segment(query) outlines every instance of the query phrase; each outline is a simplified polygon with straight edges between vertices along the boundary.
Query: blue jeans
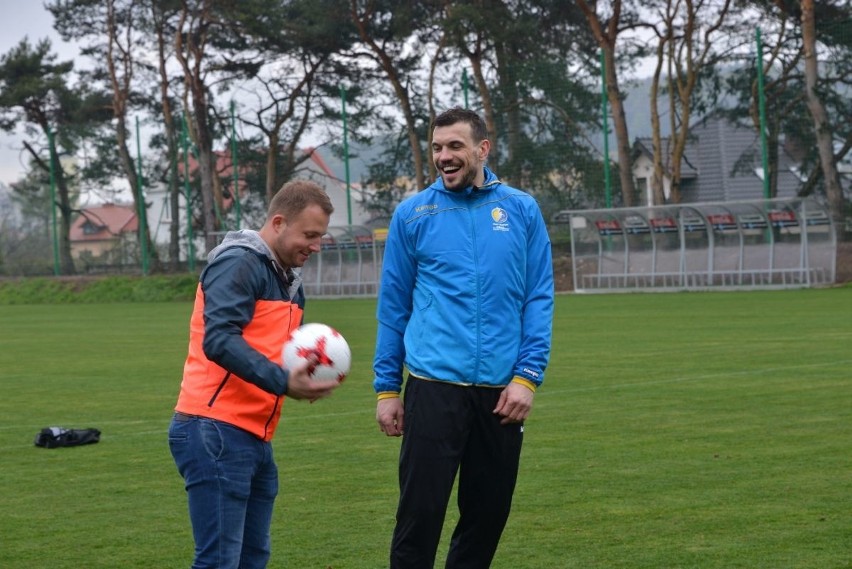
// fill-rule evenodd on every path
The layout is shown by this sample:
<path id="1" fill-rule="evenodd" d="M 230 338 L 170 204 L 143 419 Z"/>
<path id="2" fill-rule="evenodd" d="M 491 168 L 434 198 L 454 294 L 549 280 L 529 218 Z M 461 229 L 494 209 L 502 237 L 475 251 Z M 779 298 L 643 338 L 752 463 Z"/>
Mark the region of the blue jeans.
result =
<path id="1" fill-rule="evenodd" d="M 188 496 L 189 512 L 195 544 L 195 555 L 191 569 L 265 569 L 270 556 L 270 527 L 274 501 L 278 491 L 278 473 L 270 444 L 239 428 L 213 419 L 175 414 L 169 428 L 169 446 L 179 472 L 184 479 Z"/>

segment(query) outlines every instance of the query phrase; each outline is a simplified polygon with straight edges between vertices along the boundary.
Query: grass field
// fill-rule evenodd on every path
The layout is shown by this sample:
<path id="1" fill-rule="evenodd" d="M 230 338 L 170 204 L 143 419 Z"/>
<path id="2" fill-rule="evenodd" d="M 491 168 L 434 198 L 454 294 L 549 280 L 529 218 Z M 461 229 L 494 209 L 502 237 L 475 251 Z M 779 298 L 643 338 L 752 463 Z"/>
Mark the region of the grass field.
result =
<path id="1" fill-rule="evenodd" d="M 551 365 L 529 421 L 513 512 L 493 566 L 497 569 L 852 569 L 852 287 L 839 289 L 740 293 L 695 293 L 558 297 Z M 0 306 L 0 567 L 7 569 L 185 568 L 190 565 L 192 545 L 182 484 L 167 448 L 166 431 L 179 385 L 191 306 L 186 303 Z M 333 397 L 312 405 L 288 400 L 275 446 L 282 491 L 273 523 L 273 566 L 295 569 L 379 569 L 385 565 L 396 500 L 396 458 L 400 440 L 383 437 L 375 424 L 370 365 L 375 327 L 373 300 L 315 300 L 309 303 L 306 319 L 334 324 L 349 339 L 355 359 L 352 375 Z M 33 438 L 43 426 L 101 429 L 101 443 L 84 447 L 48 450 L 33 446 Z M 446 527 L 457 518 L 451 507 Z"/>

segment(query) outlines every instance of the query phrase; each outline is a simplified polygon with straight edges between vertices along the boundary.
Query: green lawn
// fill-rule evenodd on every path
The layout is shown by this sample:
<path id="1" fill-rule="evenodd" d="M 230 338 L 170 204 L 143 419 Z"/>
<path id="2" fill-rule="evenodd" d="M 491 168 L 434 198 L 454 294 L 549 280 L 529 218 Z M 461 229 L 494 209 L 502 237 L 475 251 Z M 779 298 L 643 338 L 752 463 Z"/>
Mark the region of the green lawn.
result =
<path id="1" fill-rule="evenodd" d="M 529 421 L 513 511 L 493 569 L 852 569 L 852 288 L 839 289 L 734 293 L 571 295 L 558 297 L 551 365 Z M 0 306 L 0 567 L 14 569 L 182 568 L 190 565 L 192 545 L 182 485 L 167 448 L 166 430 L 178 389 L 187 340 L 188 303 Z M 371 373 L 375 302 L 370 300 L 310 300 L 306 319 L 331 323 L 347 337 L 355 355 L 352 374 L 332 398 L 312 404 L 288 401 L 275 445 L 282 487 L 273 528 L 273 566 L 297 569 L 379 569 L 385 566 L 396 501 L 396 458 L 400 440 L 385 438 L 375 425 Z M 101 429 L 101 443 L 85 447 L 47 450 L 32 445 L 42 426 Z M 446 528 L 457 519 L 451 507 Z"/>

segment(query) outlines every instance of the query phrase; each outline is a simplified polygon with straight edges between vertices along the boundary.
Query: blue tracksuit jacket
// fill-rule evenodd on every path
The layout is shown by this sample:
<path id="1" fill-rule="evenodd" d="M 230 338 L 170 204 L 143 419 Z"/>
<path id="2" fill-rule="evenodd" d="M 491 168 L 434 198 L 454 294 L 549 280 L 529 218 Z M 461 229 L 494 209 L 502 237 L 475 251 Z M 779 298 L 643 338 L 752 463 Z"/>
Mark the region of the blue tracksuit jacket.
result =
<path id="1" fill-rule="evenodd" d="M 517 375 L 540 386 L 549 357 L 553 308 L 553 278 L 550 242 L 539 207 L 531 195 L 501 183 L 487 167 L 484 185 L 455 192 L 447 190 L 440 178 L 429 187 L 399 204 L 391 220 L 384 256 L 377 313 L 378 328 L 374 367 L 376 393 L 401 391 L 403 365 L 416 377 L 470 385 L 504 387 Z"/>

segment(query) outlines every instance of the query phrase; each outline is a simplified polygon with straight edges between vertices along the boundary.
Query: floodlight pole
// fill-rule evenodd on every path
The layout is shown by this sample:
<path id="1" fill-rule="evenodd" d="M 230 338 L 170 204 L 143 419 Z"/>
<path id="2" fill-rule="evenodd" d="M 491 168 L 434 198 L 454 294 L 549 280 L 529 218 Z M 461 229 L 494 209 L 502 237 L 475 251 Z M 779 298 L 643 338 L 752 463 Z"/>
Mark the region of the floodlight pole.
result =
<path id="1" fill-rule="evenodd" d="M 232 169 L 233 175 L 233 191 L 235 203 L 236 223 L 236 229 L 239 230 L 241 223 L 241 213 L 239 192 L 238 185 L 239 178 L 237 166 L 237 143 L 235 125 L 235 102 L 232 100 L 230 104 L 231 122 Z"/>
<path id="2" fill-rule="evenodd" d="M 139 119 L 137 115 L 135 123 L 136 127 L 137 161 L 137 176 L 138 224 L 143 276 L 148 274 L 148 252 L 146 214 L 146 209 L 143 191 L 143 184 Z"/>
<path id="3" fill-rule="evenodd" d="M 349 159 L 348 138 L 347 116 L 346 107 L 346 89 L 341 84 L 340 91 L 342 106 L 343 135 L 344 155 L 345 176 L 347 204 L 347 215 L 348 225 L 352 226 L 351 192 Z"/>
<path id="4" fill-rule="evenodd" d="M 54 266 L 54 276 L 60 275 L 59 253 L 59 249 L 57 227 L 56 204 L 56 183 L 54 158 L 55 154 L 54 136 L 52 130 L 48 129 L 50 178 L 50 203 L 51 209 L 52 231 Z"/>
<path id="5" fill-rule="evenodd" d="M 188 142 L 188 129 L 185 112 L 182 116 L 182 128 L 181 132 L 184 168 L 183 172 L 184 184 L 184 194 L 186 205 L 187 231 L 188 248 L 187 246 L 188 268 L 192 273 L 195 269 L 195 253 L 193 232 L 192 225 L 192 213 L 189 176 L 190 178 L 188 157 L 189 153 Z"/>
<path id="6" fill-rule="evenodd" d="M 756 68 L 758 87 L 758 102 L 762 161 L 764 198 L 769 199 L 771 193 L 768 162 L 766 116 L 764 85 L 763 56 L 763 51 L 760 28 L 756 28 L 756 41 L 757 53 Z"/>
<path id="7" fill-rule="evenodd" d="M 609 158 L 608 131 L 608 105 L 607 96 L 606 67 L 604 51 L 601 48 L 600 55 L 601 79 L 601 105 L 603 132 L 604 173 L 605 185 L 605 192 L 606 208 L 612 208 L 611 187 L 611 178 Z"/>

